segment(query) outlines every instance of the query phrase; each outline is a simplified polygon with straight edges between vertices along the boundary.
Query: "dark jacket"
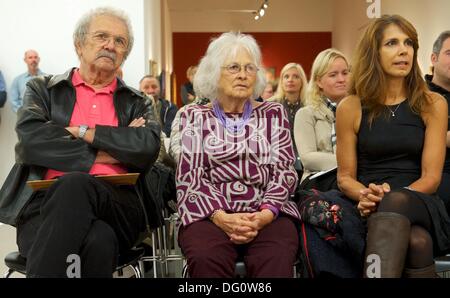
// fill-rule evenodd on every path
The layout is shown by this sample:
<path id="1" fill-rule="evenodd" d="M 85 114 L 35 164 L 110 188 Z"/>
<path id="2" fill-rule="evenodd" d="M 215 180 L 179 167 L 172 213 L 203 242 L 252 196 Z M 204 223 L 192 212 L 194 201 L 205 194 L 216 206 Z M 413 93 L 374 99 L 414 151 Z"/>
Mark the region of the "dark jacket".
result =
<path id="1" fill-rule="evenodd" d="M 93 143 L 89 144 L 79 139 L 74 139 L 65 128 L 69 125 L 76 99 L 76 93 L 71 81 L 73 68 L 64 74 L 53 76 L 41 76 L 29 81 L 24 96 L 24 105 L 18 112 L 18 118 L 16 126 L 18 141 L 16 148 L 16 162 L 0 191 L 0 221 L 7 224 L 16 225 L 22 211 L 32 194 L 32 189 L 26 185 L 26 181 L 42 179 L 49 168 L 64 172 L 71 172 L 75 171 L 88 172 L 94 163 L 98 150 L 103 150 L 126 166 L 130 172 L 146 173 L 158 156 L 160 144 L 160 128 L 158 123 L 154 121 L 153 113 L 150 102 L 143 99 L 139 92 L 127 87 L 120 79 L 113 95 L 115 109 L 118 117 L 119 127 L 97 125 Z M 128 124 L 133 120 L 142 116 L 148 120 L 145 127 L 135 128 L 129 128 Z M 144 178 L 142 174 L 138 184 L 138 189 L 142 188 Z"/>
<path id="2" fill-rule="evenodd" d="M 434 92 L 438 93 L 445 97 L 448 103 L 449 102 L 450 104 L 450 90 L 447 90 L 437 85 L 432 82 L 433 78 L 433 76 L 431 75 L 425 75 L 425 79 L 427 83 L 430 90 Z"/>
<path id="3" fill-rule="evenodd" d="M 162 131 L 167 135 L 165 136 L 170 137 L 172 123 L 175 117 L 178 110 L 176 106 L 167 100 L 165 99 L 160 99 L 161 103 L 160 120 L 161 118 L 162 127 Z"/>
<path id="4" fill-rule="evenodd" d="M 181 86 L 181 97 L 183 105 L 186 105 L 191 103 L 193 101 L 190 101 L 188 96 L 189 94 L 195 97 L 195 92 L 193 86 L 194 85 L 190 82 L 187 82 Z"/>
<path id="5" fill-rule="evenodd" d="M 445 89 L 440 86 L 437 85 L 432 82 L 433 76 L 431 75 L 425 75 L 425 79 L 427 83 L 430 90 L 437 93 L 441 94 L 447 101 L 447 102 L 450 106 L 450 91 Z M 450 148 L 446 147 L 446 156 L 444 166 L 444 173 L 450 173 Z M 450 130 L 450 110 L 449 108 L 448 115 L 448 130 Z"/>

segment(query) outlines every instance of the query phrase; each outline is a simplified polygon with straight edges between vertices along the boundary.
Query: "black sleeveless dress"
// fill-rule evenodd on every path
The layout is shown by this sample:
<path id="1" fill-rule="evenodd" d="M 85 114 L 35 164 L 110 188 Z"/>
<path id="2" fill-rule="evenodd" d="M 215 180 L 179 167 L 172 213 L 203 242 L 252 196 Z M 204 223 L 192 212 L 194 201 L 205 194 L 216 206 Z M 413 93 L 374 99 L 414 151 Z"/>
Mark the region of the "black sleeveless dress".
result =
<path id="1" fill-rule="evenodd" d="M 425 137 L 425 125 L 420 115 L 414 113 L 411 109 L 407 100 L 397 105 L 386 106 L 386 113 L 374 119 L 370 126 L 368 122 L 368 111 L 363 108 L 362 117 L 358 134 L 357 151 L 358 160 L 357 177 L 360 182 L 367 186 L 371 183 L 381 184 L 385 182 L 389 183 L 392 191 L 406 187 L 420 178 L 422 154 Z M 424 202 L 431 217 L 433 226 L 431 233 L 434 241 L 435 254 L 439 255 L 450 250 L 450 220 L 442 200 L 436 195 L 429 195 L 411 190 L 412 194 Z"/>

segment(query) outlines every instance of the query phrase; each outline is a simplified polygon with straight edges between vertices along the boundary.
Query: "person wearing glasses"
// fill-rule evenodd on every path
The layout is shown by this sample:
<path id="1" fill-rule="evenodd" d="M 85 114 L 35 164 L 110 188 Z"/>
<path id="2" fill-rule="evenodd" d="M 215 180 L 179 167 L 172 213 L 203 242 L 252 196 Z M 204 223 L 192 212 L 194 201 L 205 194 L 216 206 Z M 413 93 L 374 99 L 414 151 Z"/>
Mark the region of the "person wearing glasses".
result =
<path id="1" fill-rule="evenodd" d="M 81 18 L 73 34 L 75 48 L 81 64 L 61 75 L 37 77 L 29 82 L 24 94 L 24 106 L 19 110 L 16 129 L 19 141 L 16 147 L 16 163 L 1 191 L 0 196 L 7 201 L 0 201 L 0 221 L 17 227 L 17 242 L 20 254 L 27 259 L 26 270 L 28 277 L 67 277 L 69 257 L 79 256 L 79 277 L 111 277 L 117 262 L 118 254 L 134 246 L 147 227 L 146 215 L 141 202 L 143 183 L 141 174 L 136 185 L 112 185 L 100 179 L 96 175 L 114 175 L 132 172 L 145 173 L 157 158 L 160 146 L 160 126 L 154 120 L 150 102 L 143 99 L 140 92 L 130 88 L 115 75 L 129 54 L 133 45 L 133 34 L 129 20 L 123 12 L 110 8 L 96 8 Z M 39 179 L 57 179 L 47 190 L 32 191 L 24 182 Z M 14 177 L 24 177 L 19 181 L 15 181 Z"/>
<path id="2" fill-rule="evenodd" d="M 253 36 L 237 33 L 224 33 L 210 43 L 205 56 L 201 60 L 194 81 L 195 93 L 201 98 L 209 98 L 211 103 L 204 105 L 188 105 L 182 113 L 180 121 L 181 151 L 176 177 L 178 210 L 182 223 L 179 233 L 179 244 L 187 260 L 189 277 L 233 277 L 236 260 L 244 260 L 248 277 L 293 277 L 293 268 L 298 247 L 298 237 L 295 222 L 300 217 L 295 203 L 288 201 L 289 196 L 295 189 L 298 178 L 293 166 L 295 159 L 287 114 L 281 104 L 273 102 L 256 102 L 266 84 L 264 72 L 261 66 L 261 52 Z"/>

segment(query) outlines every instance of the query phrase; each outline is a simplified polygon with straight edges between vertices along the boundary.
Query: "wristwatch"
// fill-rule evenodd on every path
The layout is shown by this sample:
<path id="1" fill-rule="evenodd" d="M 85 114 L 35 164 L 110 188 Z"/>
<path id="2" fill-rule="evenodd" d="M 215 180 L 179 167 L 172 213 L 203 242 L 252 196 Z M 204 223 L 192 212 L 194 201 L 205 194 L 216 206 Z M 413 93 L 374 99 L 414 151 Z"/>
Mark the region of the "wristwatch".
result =
<path id="1" fill-rule="evenodd" d="M 86 133 L 89 128 L 89 126 L 87 125 L 80 125 L 79 128 L 79 133 L 78 138 L 83 139 Z"/>

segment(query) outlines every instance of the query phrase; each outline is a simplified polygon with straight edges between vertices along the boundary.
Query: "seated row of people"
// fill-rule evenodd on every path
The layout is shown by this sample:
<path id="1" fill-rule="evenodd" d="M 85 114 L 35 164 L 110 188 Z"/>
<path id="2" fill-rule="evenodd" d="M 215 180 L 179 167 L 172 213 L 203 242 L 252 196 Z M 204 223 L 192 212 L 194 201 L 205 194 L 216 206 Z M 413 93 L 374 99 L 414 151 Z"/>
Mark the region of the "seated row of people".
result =
<path id="1" fill-rule="evenodd" d="M 345 98 L 349 73 L 348 63 L 342 54 L 334 50 L 323 51 L 315 60 L 309 91 L 315 93 L 308 106 L 296 113 L 300 125 L 307 128 L 296 136 L 299 150 L 306 154 L 322 150 L 328 154 L 331 166 L 337 165 L 337 182 L 340 190 L 315 194 L 315 201 L 319 206 L 308 209 L 313 213 L 300 217 L 299 209 L 311 196 L 298 191 L 297 205 L 288 197 L 294 192 L 297 178 L 294 166 L 296 158 L 291 138 L 290 111 L 301 104 L 294 101 L 286 106 L 273 101 L 255 102 L 255 92 L 261 91 L 261 55 L 255 40 L 248 35 L 226 33 L 212 42 L 199 66 L 193 85 L 198 95 L 215 99 L 209 104 L 187 106 L 180 114 L 180 137 L 181 147 L 177 175 L 178 209 L 182 221 L 179 243 L 187 258 L 189 275 L 193 277 L 233 277 L 235 260 L 244 259 L 250 277 L 292 277 L 299 239 L 298 224 L 314 225 L 319 219 L 313 215 L 331 215 L 334 223 L 352 221 L 364 232 L 348 228 L 346 238 L 360 238 L 361 257 L 345 276 L 390 277 L 435 277 L 433 257 L 450 251 L 450 220 L 442 200 L 435 194 L 440 182 L 445 155 L 447 124 L 447 101 L 440 95 L 430 91 L 421 75 L 417 60 L 418 39 L 415 27 L 401 16 L 382 16 L 369 25 L 358 46 L 354 59 L 349 87 L 350 96 Z M 298 74 L 294 67 L 290 67 L 285 79 Z M 317 249 L 330 249 L 331 242 L 324 241 Z M 333 195 L 333 207 L 326 200 Z M 303 148 L 303 138 L 311 140 Z M 307 264 L 321 261 L 313 258 Z M 328 271 L 340 277 L 339 271 Z M 320 268 L 327 272 L 327 265 Z"/>
<path id="2" fill-rule="evenodd" d="M 119 255 L 141 241 L 159 210 L 146 196 L 151 191 L 145 177 L 160 154 L 162 133 L 167 127 L 164 111 L 176 111 L 149 91 L 153 100 L 126 86 L 115 74 L 133 47 L 133 35 L 129 20 L 122 12 L 107 8 L 99 8 L 83 16 L 75 30 L 74 42 L 81 64 L 62 75 L 39 77 L 30 81 L 24 96 L 24 105 L 18 112 L 17 132 L 19 141 L 16 147 L 17 161 L 0 192 L 0 221 L 17 227 L 17 241 L 20 253 L 27 259 L 27 276 L 32 277 L 67 277 L 68 256 L 80 256 L 80 277 L 111 277 Z M 180 219 L 179 244 L 187 260 L 190 277 L 232 277 L 236 260 L 243 259 L 249 277 L 292 277 L 294 264 L 299 254 L 299 228 L 302 222 L 299 206 L 306 200 L 303 192 L 296 192 L 299 178 L 294 166 L 297 158 L 292 139 L 294 117 L 300 107 L 301 91 L 306 85 L 306 78 L 295 65 L 287 67 L 279 82 L 286 90 L 280 101 L 255 101 L 267 86 L 261 63 L 261 52 L 253 36 L 237 33 L 225 33 L 211 42 L 198 67 L 193 83 L 196 96 L 211 99 L 184 106 L 173 119 L 171 135 L 175 149 L 170 151 L 177 161 L 176 189 Z M 338 170 L 337 176 L 343 206 L 349 202 L 359 212 L 356 218 L 361 225 L 368 219 L 366 256 L 378 255 L 381 260 L 380 277 L 430 276 L 434 274 L 433 257 L 450 249 L 450 220 L 440 198 L 434 194 L 438 187 L 445 155 L 447 103 L 441 96 L 428 90 L 417 65 L 417 34 L 412 25 L 400 16 L 384 16 L 370 24 L 359 45 L 353 66 L 349 98 L 334 94 L 348 74 L 348 63 L 338 51 L 324 51 L 322 67 L 318 67 L 316 83 L 320 91 L 321 104 L 332 103 L 341 100 L 336 112 L 336 150 Z M 131 173 L 141 173 L 137 183 L 111 184 L 95 176 Z M 25 183 L 30 180 L 60 178 L 46 190 L 32 191 Z M 326 124 L 332 131 L 325 137 L 334 148 L 333 120 Z M 338 221 L 346 221 L 345 213 L 334 213 Z M 325 198 L 328 193 L 315 193 L 318 198 Z M 361 260 L 359 267 L 370 266 Z M 335 80 L 330 77 L 335 74 L 341 77 Z"/>

